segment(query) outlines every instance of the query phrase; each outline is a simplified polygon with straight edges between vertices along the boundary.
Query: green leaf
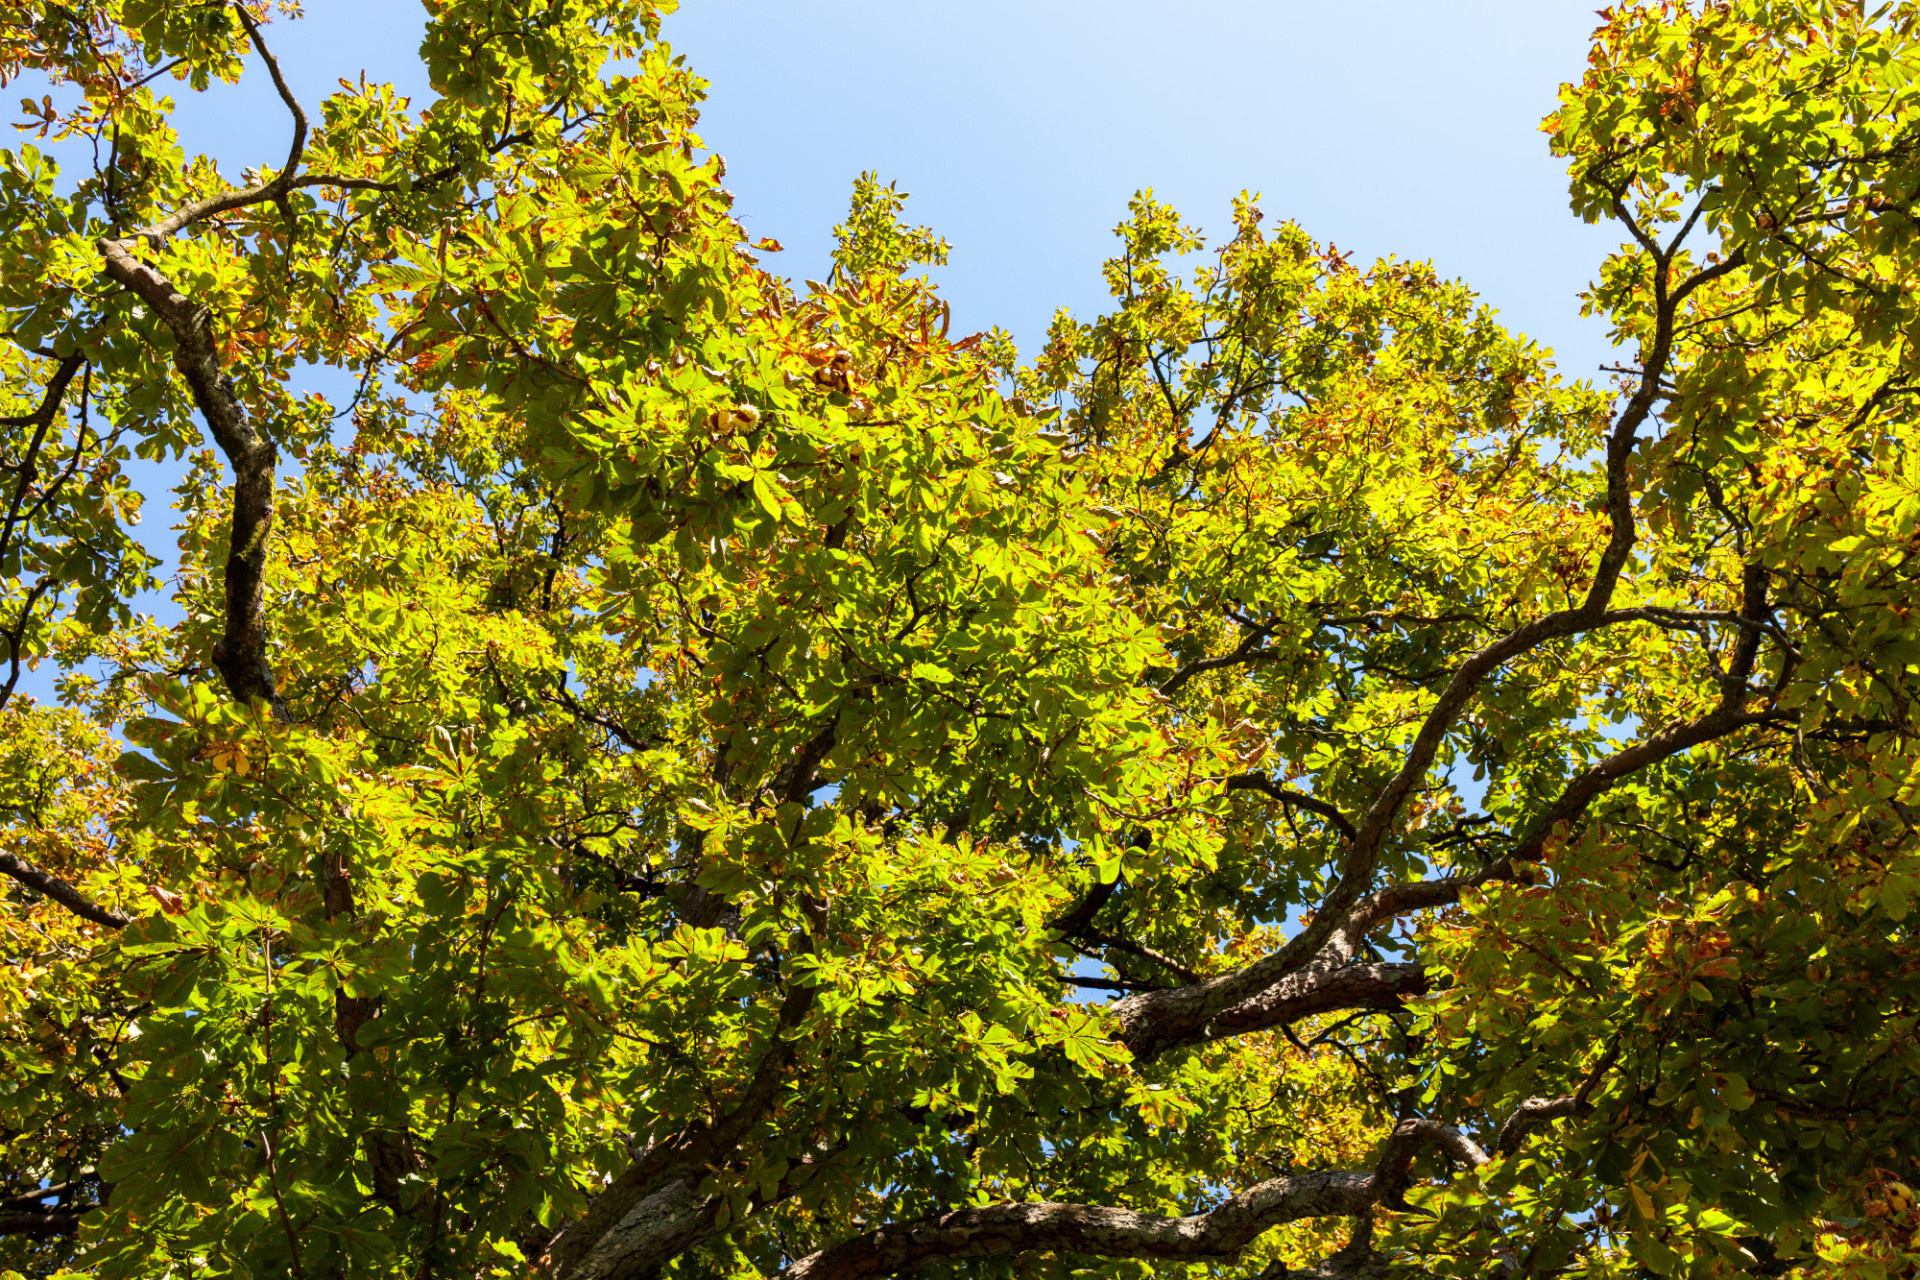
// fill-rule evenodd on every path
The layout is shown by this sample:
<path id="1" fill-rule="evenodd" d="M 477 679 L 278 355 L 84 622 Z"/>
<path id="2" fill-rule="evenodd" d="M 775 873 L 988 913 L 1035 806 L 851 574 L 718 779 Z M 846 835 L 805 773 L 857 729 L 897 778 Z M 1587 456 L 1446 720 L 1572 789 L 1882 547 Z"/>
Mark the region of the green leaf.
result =
<path id="1" fill-rule="evenodd" d="M 760 507 L 777 523 L 782 519 L 782 491 L 770 473 L 756 470 L 752 476 L 751 486 L 755 498 Z"/>

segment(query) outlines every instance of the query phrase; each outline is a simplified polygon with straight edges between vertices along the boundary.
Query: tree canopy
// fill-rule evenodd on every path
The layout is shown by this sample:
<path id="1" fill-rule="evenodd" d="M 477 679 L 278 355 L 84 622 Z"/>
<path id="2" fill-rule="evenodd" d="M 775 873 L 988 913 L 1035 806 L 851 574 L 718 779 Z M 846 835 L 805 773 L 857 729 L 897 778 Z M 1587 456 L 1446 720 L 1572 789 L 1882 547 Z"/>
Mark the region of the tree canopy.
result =
<path id="1" fill-rule="evenodd" d="M 1920 734 L 1920 13 L 1824 0 L 1628 3 L 1603 12 L 1587 68 L 1544 124 L 1580 217 L 1620 229 L 1584 303 L 1611 322 L 1623 363 L 1601 385 L 1568 379 L 1465 287 L 1414 261 L 1356 264 L 1242 196 L 1215 247 L 1145 192 L 1120 224 L 1106 315 L 1059 318 L 1028 360 L 1001 331 L 961 336 L 924 271 L 947 251 L 876 175 L 860 177 L 827 282 L 784 280 L 731 215 L 724 165 L 695 132 L 704 85 L 660 38 L 666 4 L 632 0 L 425 0 L 430 105 L 351 77 L 323 102 L 299 102 L 272 56 L 286 18 L 259 0 L 13 0 L 0 11 L 0 79 L 54 84 L 0 158 L 0 808 L 0 1266 L 35 1276 L 725 1278 L 1262 1276 L 1913 1276 L 1920 1149 Z M 176 96 L 264 76 L 285 106 L 289 148 L 236 178 L 173 129 Z M 188 459 L 176 492 L 179 625 L 140 613 L 160 563 L 134 459 Z M 57 672 L 57 704 L 19 692 L 29 666 Z"/>

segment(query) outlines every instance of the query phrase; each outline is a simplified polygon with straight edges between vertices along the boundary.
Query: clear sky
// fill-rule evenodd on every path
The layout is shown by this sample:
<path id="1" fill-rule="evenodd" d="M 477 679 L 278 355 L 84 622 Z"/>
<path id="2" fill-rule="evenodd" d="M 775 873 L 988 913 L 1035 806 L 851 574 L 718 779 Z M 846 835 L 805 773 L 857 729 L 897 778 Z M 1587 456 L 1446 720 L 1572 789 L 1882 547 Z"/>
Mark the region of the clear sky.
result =
<path id="1" fill-rule="evenodd" d="M 1261 192 L 1270 220 L 1291 218 L 1364 261 L 1387 254 L 1432 260 L 1443 274 L 1466 279 L 1514 327 L 1555 350 L 1569 375 L 1590 377 L 1608 354 L 1604 324 L 1580 318 L 1577 298 L 1616 239 L 1608 228 L 1582 226 L 1566 209 L 1564 174 L 1537 129 L 1563 82 L 1579 77 L 1595 17 L 1585 0 L 1039 0 L 689 0 L 662 34 L 713 87 L 700 131 L 727 161 L 738 214 L 752 235 L 779 238 L 789 251 L 764 263 L 797 279 L 825 277 L 832 227 L 844 213 L 853 177 L 870 168 L 912 192 L 909 214 L 953 243 L 951 264 L 936 276 L 954 306 L 957 333 L 1001 325 L 1032 351 L 1058 306 L 1090 318 L 1105 302 L 1099 270 L 1131 192 L 1149 186 L 1204 230 L 1223 230 L 1230 199 L 1243 188 Z M 305 0 L 305 17 L 271 23 L 267 36 L 310 109 L 342 79 L 391 80 L 420 105 L 431 99 L 415 56 L 424 14 L 413 0 Z M 173 84 L 184 146 L 216 157 L 229 177 L 285 157 L 287 118 L 256 62 L 240 84 L 199 95 Z M 178 468 L 143 468 L 154 549 L 172 561 L 165 508 Z M 169 621 L 178 612 L 164 598 L 142 603 Z M 7 95 L 42 90 L 26 80 Z"/>
<path id="2" fill-rule="evenodd" d="M 1224 228 L 1229 200 L 1243 188 L 1262 191 L 1270 218 L 1292 218 L 1364 260 L 1385 254 L 1432 259 L 1444 274 L 1465 278 L 1514 326 L 1561 352 L 1569 372 L 1590 373 L 1605 354 L 1604 327 L 1579 318 L 1576 297 L 1612 242 L 1608 230 L 1582 226 L 1566 211 L 1564 178 L 1536 126 L 1584 63 L 1592 0 L 1265 0 L 974 0 L 965 6 L 919 0 L 691 0 L 666 22 L 664 36 L 713 86 L 701 133 L 726 160 L 747 229 L 787 244 L 786 258 L 767 260 L 797 279 L 824 275 L 829 240 L 856 173 L 873 168 L 914 194 L 909 213 L 953 242 L 953 262 L 940 278 L 966 330 L 1000 323 L 1031 348 L 1058 305 L 1086 315 L 1102 303 L 1098 268 L 1132 191 L 1149 185 L 1205 229 Z M 414 54 L 423 14 L 410 0 L 306 0 L 306 17 L 268 29 L 298 91 L 309 103 L 362 70 L 428 100 Z M 228 172 L 284 156 L 286 121 L 262 75 L 181 105 L 183 142 L 220 158 Z"/>

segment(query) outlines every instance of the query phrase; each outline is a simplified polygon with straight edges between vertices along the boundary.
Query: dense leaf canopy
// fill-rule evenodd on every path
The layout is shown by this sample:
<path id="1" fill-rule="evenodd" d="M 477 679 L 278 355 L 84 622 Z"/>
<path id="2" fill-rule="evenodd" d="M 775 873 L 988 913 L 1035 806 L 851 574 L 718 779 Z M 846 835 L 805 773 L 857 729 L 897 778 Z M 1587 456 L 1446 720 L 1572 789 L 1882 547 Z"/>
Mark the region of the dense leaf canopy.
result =
<path id="1" fill-rule="evenodd" d="M 1568 381 L 1461 285 L 1416 262 L 1353 263 L 1242 197 L 1215 248 L 1145 192 L 1120 226 L 1107 315 L 1060 318 L 1030 361 L 1001 332 L 960 336 L 922 270 L 947 252 L 876 176 L 859 179 L 828 282 L 787 282 L 730 216 L 724 166 L 694 132 L 703 84 L 668 48 L 647 0 L 426 0 L 430 106 L 361 80 L 301 104 L 270 52 L 289 24 L 260 0 L 13 0 L 0 9 L 0 78 L 51 87 L 0 160 L 0 874 L 0 1265 L 33 1275 L 383 1277 L 1305 1276 L 1912 1276 L 1920 1161 L 1920 734 L 1920 355 L 1920 15 L 1820 0 L 1628 4 L 1602 13 L 1588 68 L 1545 125 L 1581 216 L 1621 230 L 1585 304 L 1611 320 L 1623 361 L 1608 387 Z M 169 124 L 177 98 L 244 75 L 267 79 L 286 108 L 290 151 L 226 175 Z M 175 626 L 137 612 L 160 564 L 133 460 L 180 458 Z M 58 704 L 19 692 L 27 666 L 57 673 Z"/>

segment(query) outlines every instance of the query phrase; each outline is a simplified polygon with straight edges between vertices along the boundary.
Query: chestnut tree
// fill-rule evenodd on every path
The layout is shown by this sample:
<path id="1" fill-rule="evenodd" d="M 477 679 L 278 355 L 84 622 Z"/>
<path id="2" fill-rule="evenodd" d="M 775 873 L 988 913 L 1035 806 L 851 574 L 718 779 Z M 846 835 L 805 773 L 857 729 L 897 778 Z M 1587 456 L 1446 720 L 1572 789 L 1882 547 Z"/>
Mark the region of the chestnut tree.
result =
<path id="1" fill-rule="evenodd" d="M 1912 1276 L 1920 1152 L 1920 742 L 1914 720 L 1920 672 L 1920 13 L 1824 0 L 1636 1 L 1602 12 L 1588 66 L 1544 125 L 1580 216 L 1620 230 L 1584 305 L 1611 320 L 1622 363 L 1598 383 L 1568 379 L 1461 285 L 1414 261 L 1356 265 L 1243 196 L 1215 247 L 1145 192 L 1121 223 L 1106 315 L 1060 319 L 1029 360 L 1000 331 L 961 336 L 923 270 L 947 252 L 876 176 L 859 179 L 827 282 L 788 282 L 731 216 L 723 165 L 695 132 L 703 84 L 664 44 L 657 0 L 426 0 L 427 104 L 348 76 L 324 102 L 299 101 L 272 52 L 298 25 L 264 0 L 11 0 L 0 13 L 0 79 L 47 87 L 0 158 L 0 874 L 0 1264 L 29 1275 L 379 1277 L 1353 1276 Z M 174 131 L 176 96 L 263 77 L 285 109 L 288 149 L 232 176 Z M 141 491 L 135 459 L 185 461 L 173 496 Z M 29 667 L 54 673 L 57 703 L 21 692 Z M 175 626 L 139 611 L 162 586 L 179 602 Z"/>

